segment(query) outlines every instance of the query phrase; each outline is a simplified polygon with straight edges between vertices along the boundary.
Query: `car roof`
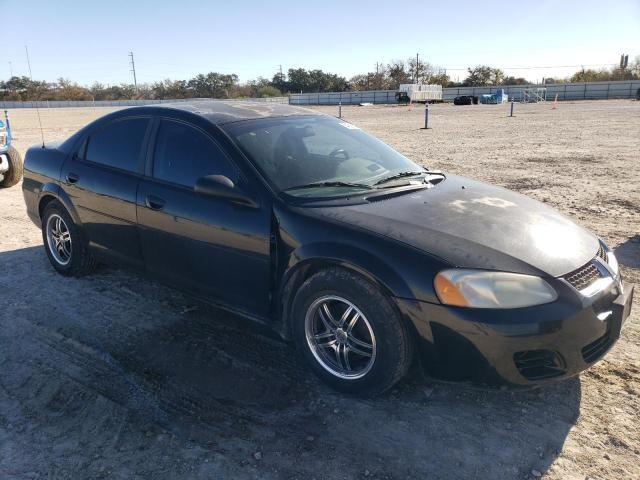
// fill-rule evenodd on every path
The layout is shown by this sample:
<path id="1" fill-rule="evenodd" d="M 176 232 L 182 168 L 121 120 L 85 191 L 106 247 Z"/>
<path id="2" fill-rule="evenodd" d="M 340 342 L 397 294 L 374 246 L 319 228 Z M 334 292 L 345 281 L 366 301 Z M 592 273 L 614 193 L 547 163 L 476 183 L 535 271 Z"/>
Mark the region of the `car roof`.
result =
<path id="1" fill-rule="evenodd" d="M 152 108 L 180 110 L 201 116 L 205 118 L 209 121 L 217 125 L 238 121 L 272 117 L 276 117 L 308 115 L 323 115 L 319 112 L 307 109 L 274 102 L 244 101 L 240 100 L 236 101 L 202 100 L 190 100 L 188 101 L 157 104 L 148 106 Z"/>
<path id="2" fill-rule="evenodd" d="M 190 100 L 130 107 L 112 112 L 97 119 L 85 126 L 59 145 L 59 149 L 65 152 L 69 152 L 84 134 L 97 126 L 116 119 L 142 114 L 146 115 L 158 113 L 164 110 L 183 112 L 187 114 L 196 115 L 215 125 L 219 125 L 246 120 L 281 117 L 302 116 L 328 116 L 320 112 L 298 107 L 273 102 L 247 101 L 243 100 L 225 101 L 206 99 L 190 99 Z"/>

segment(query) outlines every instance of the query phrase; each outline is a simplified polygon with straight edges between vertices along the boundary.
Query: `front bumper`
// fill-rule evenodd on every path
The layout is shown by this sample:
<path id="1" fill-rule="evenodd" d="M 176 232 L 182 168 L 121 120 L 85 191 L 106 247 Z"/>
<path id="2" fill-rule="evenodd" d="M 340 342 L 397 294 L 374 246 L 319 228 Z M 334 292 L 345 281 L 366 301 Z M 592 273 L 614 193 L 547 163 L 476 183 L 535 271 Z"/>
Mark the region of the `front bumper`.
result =
<path id="1" fill-rule="evenodd" d="M 615 282 L 603 291 L 589 299 L 579 299 L 573 291 L 564 291 L 556 302 L 527 308 L 504 310 L 491 310 L 460 308 L 399 299 L 398 304 L 404 315 L 410 319 L 418 334 L 424 366 L 432 375 L 449 379 L 471 379 L 489 383 L 534 384 L 549 380 L 566 378 L 577 374 L 596 362 L 614 345 L 631 310 L 634 285 Z"/>

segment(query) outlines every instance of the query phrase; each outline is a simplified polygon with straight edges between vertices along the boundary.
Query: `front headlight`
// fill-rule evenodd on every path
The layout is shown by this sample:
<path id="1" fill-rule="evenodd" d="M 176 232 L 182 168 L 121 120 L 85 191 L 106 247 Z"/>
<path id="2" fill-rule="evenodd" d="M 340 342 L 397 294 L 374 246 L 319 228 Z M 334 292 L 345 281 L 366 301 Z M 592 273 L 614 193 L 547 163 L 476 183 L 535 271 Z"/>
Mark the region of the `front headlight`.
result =
<path id="1" fill-rule="evenodd" d="M 619 272 L 619 267 L 618 262 L 613 252 L 614 251 L 608 250 L 606 256 L 607 254 L 607 262 L 612 271 L 616 277 L 618 276 Z"/>
<path id="2" fill-rule="evenodd" d="M 548 303 L 557 299 L 557 292 L 545 281 L 539 277 L 512 273 L 462 269 L 449 269 L 436 274 L 434 285 L 439 299 L 444 304 L 456 306 L 478 308 L 518 308 Z"/>

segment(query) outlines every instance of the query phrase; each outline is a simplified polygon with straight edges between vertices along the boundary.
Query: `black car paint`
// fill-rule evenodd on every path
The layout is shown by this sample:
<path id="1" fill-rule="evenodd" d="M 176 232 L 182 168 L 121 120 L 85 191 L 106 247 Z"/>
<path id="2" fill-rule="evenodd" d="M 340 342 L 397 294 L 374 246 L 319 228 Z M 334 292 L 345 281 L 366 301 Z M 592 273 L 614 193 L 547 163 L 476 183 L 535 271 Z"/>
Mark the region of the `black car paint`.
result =
<path id="1" fill-rule="evenodd" d="M 535 200 L 508 190 L 449 174 L 447 180 L 430 189 L 423 189 L 390 199 L 333 208 L 316 209 L 315 213 L 326 218 L 331 218 L 350 225 L 357 225 L 440 257 L 459 267 L 479 268 L 543 276 L 561 276 L 586 263 L 593 258 L 599 247 L 599 242 L 593 234 L 578 226 L 556 211 Z"/>
<path id="2" fill-rule="evenodd" d="M 43 204 L 54 197 L 62 203 L 88 238 L 90 249 L 102 260 L 135 266 L 211 302 L 271 326 L 285 338 L 289 337 L 288 307 L 297 288 L 309 274 L 328 265 L 340 265 L 360 273 L 385 291 L 411 326 L 431 367 L 450 367 L 488 379 L 493 374 L 517 385 L 531 383 L 513 368 L 513 352 L 551 345 L 563 351 L 578 348 L 605 333 L 594 307 L 600 299 L 617 295 L 617 285 L 584 302 L 559 276 L 587 263 L 595 255 L 600 242 L 591 234 L 542 204 L 512 192 L 452 175 L 433 188 L 406 187 L 349 198 L 299 202 L 273 190 L 223 130 L 225 123 L 269 116 L 315 115 L 307 110 L 285 106 L 214 104 L 193 102 L 171 107 L 140 107 L 112 113 L 88 125 L 62 144 L 31 148 L 26 155 L 23 189 L 28 214 L 39 227 Z M 129 174 L 75 159 L 74 155 L 88 133 L 111 121 L 129 116 L 152 117 L 151 131 L 160 117 L 188 122 L 207 132 L 225 151 L 241 173 L 240 188 L 252 204 L 201 196 L 191 189 L 155 180 L 150 175 L 152 133 L 146 139 L 139 171 Z M 457 266 L 500 270 L 544 276 L 559 293 L 559 299 L 551 304 L 511 310 L 480 310 L 441 306 L 433 288 L 433 278 L 440 270 Z M 559 379 L 577 373 L 587 365 L 576 360 Z M 535 224 L 546 237 L 540 246 L 534 242 L 536 236 L 526 229 Z M 161 211 L 150 207 L 149 198 L 163 201 Z M 542 247 L 558 242 L 559 255 Z M 575 243 L 560 235 L 552 235 L 560 227 Z"/>

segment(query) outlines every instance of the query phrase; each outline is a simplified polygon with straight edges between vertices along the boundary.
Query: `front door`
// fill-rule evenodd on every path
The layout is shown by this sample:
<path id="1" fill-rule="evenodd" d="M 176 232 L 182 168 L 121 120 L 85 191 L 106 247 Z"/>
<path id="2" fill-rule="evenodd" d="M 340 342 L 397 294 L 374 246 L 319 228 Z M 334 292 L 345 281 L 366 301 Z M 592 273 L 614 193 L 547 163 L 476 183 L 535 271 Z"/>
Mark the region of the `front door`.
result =
<path id="1" fill-rule="evenodd" d="M 268 314 L 270 283 L 270 210 L 263 205 L 251 206 L 236 203 L 228 199 L 210 197 L 194 192 L 194 184 L 199 177 L 216 174 L 228 176 L 236 185 L 246 187 L 246 180 L 211 134 L 191 124 L 174 119 L 160 119 L 153 150 L 151 175 L 142 180 L 138 189 L 137 206 L 141 242 L 146 269 L 170 282 L 218 301 L 260 316 Z"/>

